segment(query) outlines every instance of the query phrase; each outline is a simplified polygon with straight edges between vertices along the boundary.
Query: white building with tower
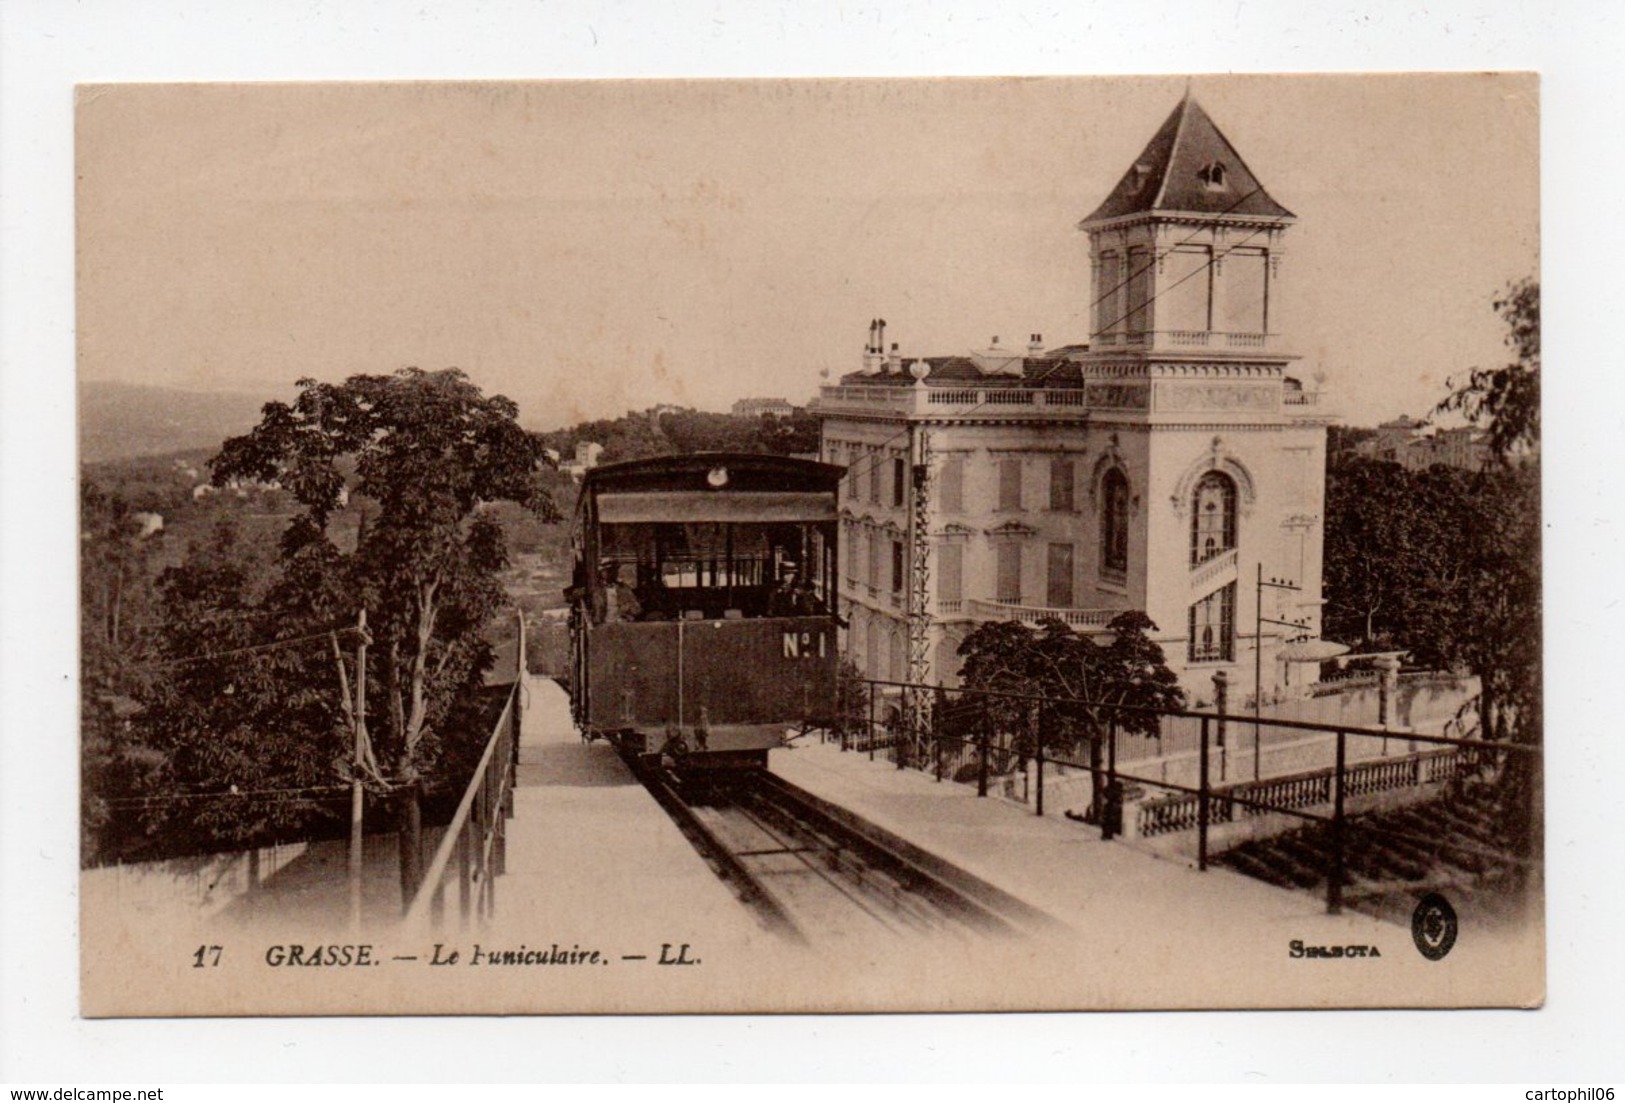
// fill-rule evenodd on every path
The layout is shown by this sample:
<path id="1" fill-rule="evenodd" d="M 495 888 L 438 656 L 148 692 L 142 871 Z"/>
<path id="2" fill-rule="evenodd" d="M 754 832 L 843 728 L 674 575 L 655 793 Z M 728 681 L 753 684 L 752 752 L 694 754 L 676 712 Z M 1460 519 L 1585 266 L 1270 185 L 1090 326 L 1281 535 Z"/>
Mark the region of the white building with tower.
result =
<path id="1" fill-rule="evenodd" d="M 1319 622 L 1327 412 L 1295 378 L 1280 309 L 1291 268 L 1282 261 L 1294 215 L 1271 196 L 1199 105 L 1187 95 L 1101 204 L 1078 225 L 1087 236 L 1092 272 L 1089 343 L 1047 348 L 1040 335 L 955 355 L 904 358 L 886 342 L 884 321 L 873 321 L 860 369 L 821 389 L 822 459 L 848 467 L 841 494 L 843 599 L 850 657 L 872 678 L 957 684 L 959 642 L 981 620 L 1058 618 L 1083 631 L 1099 630 L 1121 610 L 1143 610 L 1192 700 L 1211 700 L 1213 675 L 1222 669 L 1249 694 L 1257 664 L 1267 696 L 1315 679 Z M 1296 589 L 1257 586 L 1258 578 L 1287 580 Z"/>

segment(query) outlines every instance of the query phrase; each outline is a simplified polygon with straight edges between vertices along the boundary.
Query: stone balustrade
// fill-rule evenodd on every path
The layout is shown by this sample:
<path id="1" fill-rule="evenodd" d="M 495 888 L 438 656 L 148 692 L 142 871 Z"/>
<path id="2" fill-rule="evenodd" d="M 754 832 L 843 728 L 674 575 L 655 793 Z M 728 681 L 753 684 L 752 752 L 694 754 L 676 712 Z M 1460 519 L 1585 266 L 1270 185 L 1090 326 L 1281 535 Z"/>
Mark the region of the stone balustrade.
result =
<path id="1" fill-rule="evenodd" d="M 1044 619 L 1055 618 L 1075 628 L 1104 628 L 1123 609 L 1088 609 L 1037 607 L 980 599 L 970 599 L 966 602 L 967 610 L 975 620 L 1011 620 L 1029 624 L 1036 624 Z"/>

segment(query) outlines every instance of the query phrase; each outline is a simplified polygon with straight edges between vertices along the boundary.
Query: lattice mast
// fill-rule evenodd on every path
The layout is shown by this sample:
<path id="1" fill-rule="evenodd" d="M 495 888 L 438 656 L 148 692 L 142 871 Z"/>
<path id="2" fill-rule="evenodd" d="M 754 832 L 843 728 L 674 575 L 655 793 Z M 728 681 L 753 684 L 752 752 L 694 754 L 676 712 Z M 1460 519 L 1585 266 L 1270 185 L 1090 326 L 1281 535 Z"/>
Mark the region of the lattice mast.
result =
<path id="1" fill-rule="evenodd" d="M 930 519 L 931 445 L 929 431 L 922 425 L 911 426 L 910 444 L 911 507 L 909 518 L 910 537 L 907 621 L 908 665 L 910 734 L 916 761 L 929 749 L 931 694 L 922 687 L 930 677 Z M 924 386 L 917 375 L 917 386 Z"/>

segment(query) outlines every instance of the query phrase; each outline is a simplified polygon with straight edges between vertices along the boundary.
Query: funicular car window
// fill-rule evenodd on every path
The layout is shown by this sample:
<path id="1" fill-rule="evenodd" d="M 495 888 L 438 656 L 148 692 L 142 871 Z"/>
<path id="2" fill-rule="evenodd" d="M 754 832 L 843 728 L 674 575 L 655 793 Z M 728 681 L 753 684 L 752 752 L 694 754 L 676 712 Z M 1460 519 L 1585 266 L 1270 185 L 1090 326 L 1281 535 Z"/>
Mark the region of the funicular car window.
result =
<path id="1" fill-rule="evenodd" d="M 742 619 L 776 615 L 806 615 L 823 609 L 827 600 L 815 591 L 826 573 L 817 558 L 824 548 L 814 525 L 778 522 L 764 523 L 695 522 L 665 523 L 633 522 L 601 525 L 600 579 L 615 579 L 630 586 L 636 597 L 637 620 L 710 619 Z"/>

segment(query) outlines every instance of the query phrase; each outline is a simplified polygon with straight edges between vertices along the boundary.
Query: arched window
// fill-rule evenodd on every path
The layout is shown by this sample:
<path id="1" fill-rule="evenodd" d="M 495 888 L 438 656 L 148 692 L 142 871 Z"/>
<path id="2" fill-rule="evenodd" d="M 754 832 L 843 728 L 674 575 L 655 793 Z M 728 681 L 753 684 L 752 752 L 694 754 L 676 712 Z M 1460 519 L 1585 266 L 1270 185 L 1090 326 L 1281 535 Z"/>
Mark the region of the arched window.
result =
<path id="1" fill-rule="evenodd" d="M 1204 562 L 1236 546 L 1236 490 L 1234 482 L 1227 476 L 1216 471 L 1210 471 L 1201 478 L 1195 489 L 1193 504 L 1191 562 L 1193 566 Z"/>
<path id="2" fill-rule="evenodd" d="M 1120 470 L 1113 468 L 1107 471 L 1102 481 L 1101 554 L 1102 573 L 1110 577 L 1125 577 L 1128 565 L 1128 512 L 1129 496 L 1127 479 Z"/>

